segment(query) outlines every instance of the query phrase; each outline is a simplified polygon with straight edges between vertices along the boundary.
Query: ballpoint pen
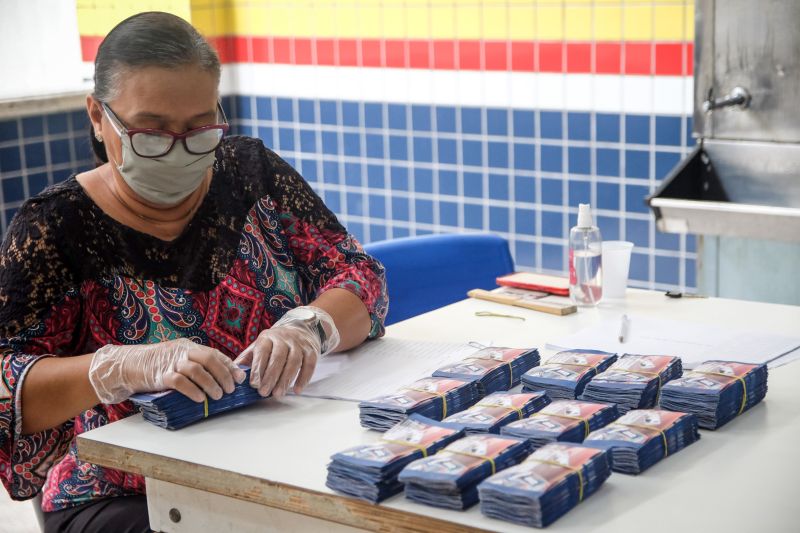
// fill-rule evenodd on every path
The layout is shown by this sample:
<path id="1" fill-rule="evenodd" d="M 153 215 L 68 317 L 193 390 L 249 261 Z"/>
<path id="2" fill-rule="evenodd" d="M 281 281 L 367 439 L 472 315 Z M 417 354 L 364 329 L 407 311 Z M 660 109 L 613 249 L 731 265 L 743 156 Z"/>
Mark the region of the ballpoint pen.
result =
<path id="1" fill-rule="evenodd" d="M 621 318 L 621 322 L 619 334 L 618 339 L 620 343 L 624 343 L 629 333 L 630 321 L 629 317 L 624 313 Z"/>

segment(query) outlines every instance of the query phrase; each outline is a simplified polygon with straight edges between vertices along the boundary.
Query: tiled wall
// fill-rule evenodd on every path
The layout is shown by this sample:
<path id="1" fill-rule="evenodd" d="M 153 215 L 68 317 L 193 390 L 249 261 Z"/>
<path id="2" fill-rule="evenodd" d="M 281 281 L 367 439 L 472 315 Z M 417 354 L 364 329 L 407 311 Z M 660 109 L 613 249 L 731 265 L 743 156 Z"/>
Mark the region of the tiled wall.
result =
<path id="1" fill-rule="evenodd" d="M 693 2 L 683 0 L 455 1 L 246 1 L 171 1 L 172 9 L 189 19 L 215 43 L 225 64 L 222 88 L 234 132 L 258 136 L 298 168 L 342 220 L 363 242 L 436 232 L 493 231 L 508 238 L 519 269 L 558 273 L 565 272 L 567 236 L 580 202 L 592 202 L 605 239 L 627 239 L 635 243 L 631 267 L 632 285 L 653 288 L 695 287 L 695 238 L 658 233 L 643 199 L 691 146 Z M 84 59 L 91 62 L 103 33 L 137 7 L 121 0 L 78 1 Z M 42 173 L 35 169 L 6 174 L 7 153 L 41 138 L 23 133 L 24 120 L 0 124 L 0 170 L 5 194 L 7 177 L 26 177 L 23 197 L 36 191 L 28 175 Z M 67 114 L 69 135 L 77 130 L 68 161 L 45 176 L 57 180 L 75 166 L 89 163 L 84 126 L 76 127 L 77 115 Z M 6 214 L 18 204 L 13 192 L 2 200 Z M 30 168 L 26 158 L 15 165 Z"/>
<path id="2" fill-rule="evenodd" d="M 69 111 L 7 119 L 0 119 L 0 207 L 2 211 L 0 226 L 4 234 L 15 213 L 24 200 L 37 194 L 49 185 L 62 181 L 74 172 L 91 167 L 93 163 L 88 134 L 89 123 L 85 110 Z"/>

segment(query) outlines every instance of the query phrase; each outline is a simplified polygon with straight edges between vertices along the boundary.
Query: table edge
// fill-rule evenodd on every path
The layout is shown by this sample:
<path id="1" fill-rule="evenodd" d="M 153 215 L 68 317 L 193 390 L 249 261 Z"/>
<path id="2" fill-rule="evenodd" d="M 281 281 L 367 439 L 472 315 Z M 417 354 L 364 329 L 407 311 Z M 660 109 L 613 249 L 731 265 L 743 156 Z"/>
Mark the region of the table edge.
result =
<path id="1" fill-rule="evenodd" d="M 167 482 L 305 515 L 371 531 L 392 532 L 410 531 L 423 532 L 434 530 L 438 533 L 489 532 L 485 530 L 433 517 L 374 504 L 354 498 L 331 493 L 326 493 L 230 471 L 223 470 L 196 463 L 158 455 L 84 438 L 78 434 L 77 439 L 78 457 L 83 461 L 140 475 Z M 173 467 L 165 469 L 164 463 Z"/>

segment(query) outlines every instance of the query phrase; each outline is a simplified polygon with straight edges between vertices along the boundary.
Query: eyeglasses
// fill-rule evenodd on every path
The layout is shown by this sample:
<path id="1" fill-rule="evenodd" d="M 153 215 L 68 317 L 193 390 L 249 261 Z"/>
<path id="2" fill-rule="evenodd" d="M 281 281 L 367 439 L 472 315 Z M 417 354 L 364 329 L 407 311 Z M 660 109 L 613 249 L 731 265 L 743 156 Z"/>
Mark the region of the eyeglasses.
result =
<path id="1" fill-rule="evenodd" d="M 120 136 L 125 135 L 129 137 L 133 151 L 139 156 L 147 158 L 155 158 L 163 156 L 171 151 L 176 142 L 180 140 L 188 153 L 195 155 L 201 155 L 216 151 L 229 127 L 224 111 L 217 101 L 217 110 L 223 121 L 222 124 L 207 125 L 180 133 L 164 130 L 148 128 L 127 128 L 119 118 L 106 103 L 100 102 L 115 130 Z"/>

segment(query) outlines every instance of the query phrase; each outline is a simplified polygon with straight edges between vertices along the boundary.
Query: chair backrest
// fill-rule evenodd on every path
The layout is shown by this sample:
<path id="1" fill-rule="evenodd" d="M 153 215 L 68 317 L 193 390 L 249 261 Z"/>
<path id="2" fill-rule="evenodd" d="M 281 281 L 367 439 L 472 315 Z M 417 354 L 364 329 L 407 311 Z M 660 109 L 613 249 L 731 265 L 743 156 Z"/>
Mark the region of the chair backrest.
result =
<path id="1" fill-rule="evenodd" d="M 514 266 L 507 241 L 498 235 L 482 234 L 445 234 L 403 238 L 376 242 L 365 245 L 366 251 L 385 265 L 389 300 L 389 311 L 386 321 L 388 325 L 460 300 L 465 298 L 467 291 L 476 288 L 491 289 L 496 287 L 495 277 L 513 272 Z"/>

